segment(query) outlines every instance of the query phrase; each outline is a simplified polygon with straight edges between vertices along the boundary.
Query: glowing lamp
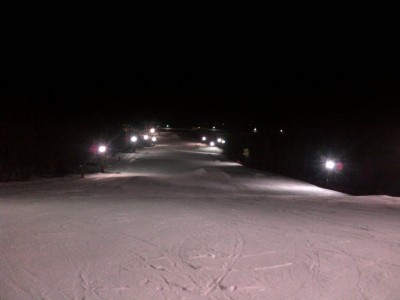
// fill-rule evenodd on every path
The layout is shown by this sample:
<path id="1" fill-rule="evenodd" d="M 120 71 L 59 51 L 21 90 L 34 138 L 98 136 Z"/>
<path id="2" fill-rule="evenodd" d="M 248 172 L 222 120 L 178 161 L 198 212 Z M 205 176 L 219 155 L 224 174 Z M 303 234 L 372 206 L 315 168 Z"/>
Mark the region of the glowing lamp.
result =
<path id="1" fill-rule="evenodd" d="M 103 153 L 106 152 L 106 146 L 102 145 L 101 147 L 100 145 L 98 149 L 99 153 Z"/>
<path id="2" fill-rule="evenodd" d="M 335 162 L 331 160 L 328 160 L 325 164 L 325 166 L 327 169 L 332 170 L 335 166 Z"/>

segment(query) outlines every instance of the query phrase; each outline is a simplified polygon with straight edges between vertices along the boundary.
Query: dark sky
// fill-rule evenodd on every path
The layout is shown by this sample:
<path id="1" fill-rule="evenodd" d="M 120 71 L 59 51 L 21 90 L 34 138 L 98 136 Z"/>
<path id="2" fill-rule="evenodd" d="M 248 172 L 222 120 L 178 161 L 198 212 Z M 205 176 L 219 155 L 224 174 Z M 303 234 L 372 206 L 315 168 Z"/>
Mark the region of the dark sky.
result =
<path id="1" fill-rule="evenodd" d="M 232 119 L 245 118 L 261 120 L 283 116 L 287 119 L 298 118 L 307 120 L 311 114 L 315 119 L 336 118 L 344 115 L 355 120 L 370 115 L 376 118 L 383 116 L 392 116 L 400 112 L 400 80 L 397 55 L 390 47 L 382 44 L 348 42 L 336 43 L 327 41 L 323 43 L 298 40 L 284 43 L 275 47 L 260 40 L 247 43 L 234 43 L 184 44 L 160 44 L 150 50 L 130 51 L 114 48 L 110 51 L 76 50 L 71 53 L 64 51 L 59 55 L 18 57 L 17 62 L 4 72 L 0 83 L 3 110 L 28 110 L 52 113 L 66 112 L 81 114 L 100 113 L 109 118 L 125 117 L 136 114 L 164 117 L 168 116 L 197 119 L 206 118 L 214 119 L 221 115 Z"/>

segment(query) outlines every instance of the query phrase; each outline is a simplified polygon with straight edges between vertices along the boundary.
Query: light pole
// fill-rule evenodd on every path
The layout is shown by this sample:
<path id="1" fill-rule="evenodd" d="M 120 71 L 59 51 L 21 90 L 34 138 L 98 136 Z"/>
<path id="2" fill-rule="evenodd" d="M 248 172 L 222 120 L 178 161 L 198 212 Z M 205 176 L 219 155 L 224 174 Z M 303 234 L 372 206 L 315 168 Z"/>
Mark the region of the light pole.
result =
<path id="1" fill-rule="evenodd" d="M 327 160 L 325 164 L 325 168 L 327 169 L 326 184 L 327 188 L 329 186 L 329 182 L 331 174 L 336 165 L 334 161 L 330 160 Z"/>
<path id="2" fill-rule="evenodd" d="M 132 136 L 131 139 L 133 151 L 135 154 L 136 150 L 136 146 L 138 141 L 138 137 L 136 136 Z"/>
<path id="3" fill-rule="evenodd" d="M 98 150 L 100 157 L 100 172 L 103 173 L 104 173 L 104 155 L 107 149 L 106 146 L 102 145 L 100 146 L 99 146 Z"/>

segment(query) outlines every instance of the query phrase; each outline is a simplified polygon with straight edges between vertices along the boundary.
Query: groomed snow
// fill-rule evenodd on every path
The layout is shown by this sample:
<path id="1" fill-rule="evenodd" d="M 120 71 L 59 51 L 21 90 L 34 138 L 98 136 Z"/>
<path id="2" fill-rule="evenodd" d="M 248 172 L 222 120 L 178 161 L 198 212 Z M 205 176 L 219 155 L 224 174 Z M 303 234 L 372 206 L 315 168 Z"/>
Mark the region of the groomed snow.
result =
<path id="1" fill-rule="evenodd" d="M 76 175 L 58 179 L 35 180 L 22 183 L 0 183 L 0 300 L 62 299 L 312 299 L 389 299 L 400 299 L 400 198 L 384 196 L 351 196 L 324 189 L 296 180 L 245 168 L 226 159 L 217 148 L 182 141 L 174 135 L 161 136 L 157 145 L 131 154 L 119 154 L 117 158 L 108 161 L 104 173 L 87 174 L 84 179 Z"/>

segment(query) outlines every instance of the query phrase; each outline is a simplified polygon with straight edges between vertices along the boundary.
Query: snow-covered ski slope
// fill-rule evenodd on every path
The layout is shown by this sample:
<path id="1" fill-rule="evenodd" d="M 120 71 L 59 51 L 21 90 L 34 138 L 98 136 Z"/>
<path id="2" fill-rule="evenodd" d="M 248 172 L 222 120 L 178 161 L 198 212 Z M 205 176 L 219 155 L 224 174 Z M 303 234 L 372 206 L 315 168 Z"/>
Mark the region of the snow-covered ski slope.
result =
<path id="1" fill-rule="evenodd" d="M 63 299 L 260 299 L 336 299 L 341 300 L 382 299 L 395 300 L 400 298 L 400 198 L 384 196 L 351 196 L 324 189 L 296 180 L 245 168 L 224 158 L 218 149 L 182 141 L 174 135 L 160 136 L 158 145 L 108 161 L 104 173 L 88 174 L 82 179 L 77 175 L 56 179 L 33 180 L 26 183 L 0 183 L 0 300 Z"/>

